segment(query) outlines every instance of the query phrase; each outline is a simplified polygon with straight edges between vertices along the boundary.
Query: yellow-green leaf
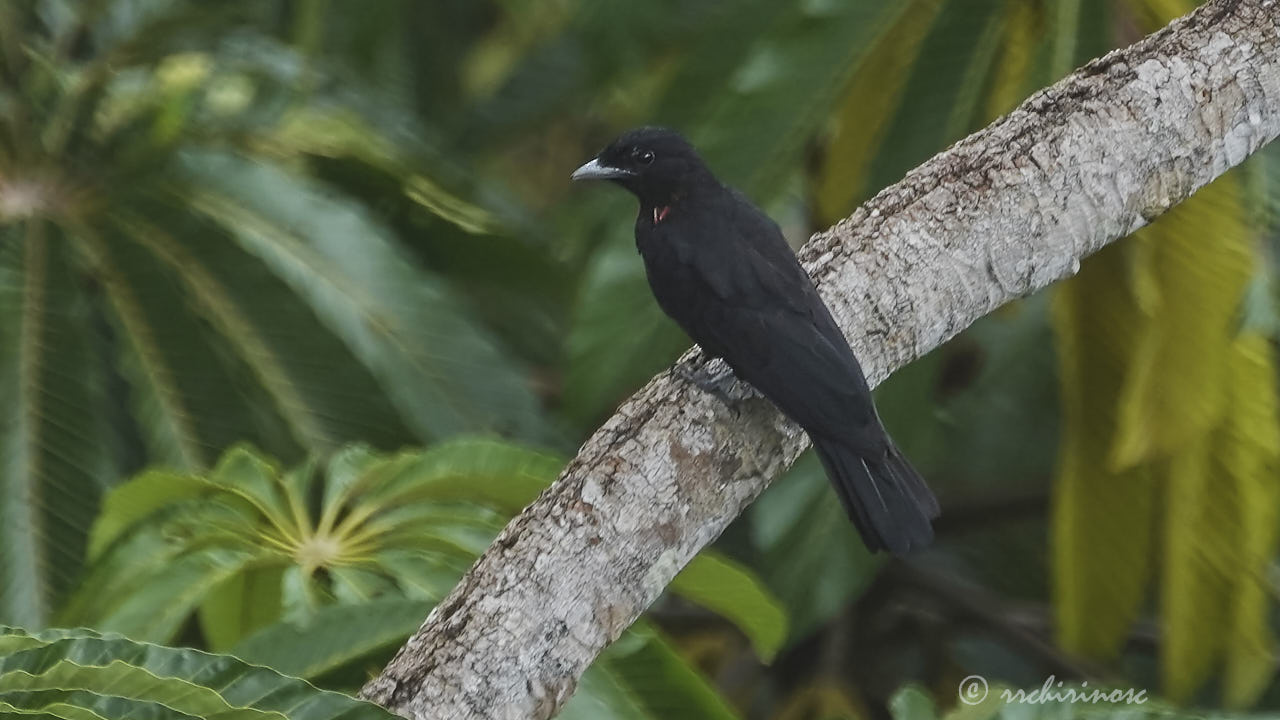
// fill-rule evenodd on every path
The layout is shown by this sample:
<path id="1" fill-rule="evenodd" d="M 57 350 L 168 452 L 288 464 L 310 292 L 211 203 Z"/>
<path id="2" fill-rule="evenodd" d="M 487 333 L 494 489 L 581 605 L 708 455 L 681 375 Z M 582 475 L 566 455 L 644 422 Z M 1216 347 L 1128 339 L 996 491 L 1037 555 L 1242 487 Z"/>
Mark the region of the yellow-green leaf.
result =
<path id="1" fill-rule="evenodd" d="M 884 133 L 893 117 L 916 56 L 916 51 L 929 29 L 942 4 L 933 0 L 910 0 L 907 7 L 888 31 L 880 37 L 851 80 L 835 116 L 833 133 L 815 183 L 815 199 L 819 222 L 828 224 L 848 214 L 853 204 L 865 194 L 868 169 L 883 140 Z"/>
<path id="2" fill-rule="evenodd" d="M 787 617 L 781 603 L 750 570 L 724 556 L 708 551 L 697 555 L 669 585 L 672 591 L 719 614 L 734 623 L 750 640 L 757 655 L 767 662 L 775 656 L 787 635 Z"/>
<path id="3" fill-rule="evenodd" d="M 1274 478 L 1280 449 L 1274 351 L 1266 339 L 1241 323 L 1241 307 L 1258 265 L 1256 245 L 1246 223 L 1238 176 L 1230 175 L 1214 183 L 1129 240 L 1098 254 L 1059 292 L 1055 323 L 1059 338 L 1064 426 L 1053 512 L 1055 593 L 1059 640 L 1070 651 L 1103 658 L 1115 656 L 1127 638 L 1129 626 L 1146 606 L 1152 566 L 1157 566 L 1161 674 L 1166 692 L 1177 701 L 1188 701 L 1215 671 L 1223 670 L 1223 699 L 1234 708 L 1252 704 L 1274 676 L 1274 643 L 1269 625 L 1270 597 L 1263 578 L 1275 549 L 1280 490 Z"/>
<path id="4" fill-rule="evenodd" d="M 1106 461 L 1117 420 L 1115 401 L 1121 390 L 1127 362 L 1137 344 L 1132 330 L 1141 320 L 1125 278 L 1132 247 L 1124 244 L 1111 246 L 1084 263 L 1078 276 L 1061 286 L 1055 298 L 1054 319 L 1059 352 L 1063 433 L 1053 494 L 1053 573 L 1058 641 L 1071 652 L 1107 658 L 1117 652 L 1144 599 L 1150 575 L 1156 492 L 1154 473 L 1146 466 L 1115 472 Z"/>

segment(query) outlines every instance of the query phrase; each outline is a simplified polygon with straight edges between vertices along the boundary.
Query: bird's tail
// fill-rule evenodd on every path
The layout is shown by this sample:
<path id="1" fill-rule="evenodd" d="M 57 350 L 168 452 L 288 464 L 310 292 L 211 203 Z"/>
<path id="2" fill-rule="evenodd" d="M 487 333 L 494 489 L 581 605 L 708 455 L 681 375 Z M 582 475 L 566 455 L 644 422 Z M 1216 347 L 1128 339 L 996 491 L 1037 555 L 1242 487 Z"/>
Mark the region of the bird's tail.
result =
<path id="1" fill-rule="evenodd" d="M 897 554 L 927 546 L 933 539 L 932 519 L 939 515 L 939 507 L 936 498 L 920 476 L 890 441 L 884 457 L 879 459 L 865 458 L 848 445 L 814 438 L 814 446 L 845 509 L 870 551 L 884 549 Z"/>

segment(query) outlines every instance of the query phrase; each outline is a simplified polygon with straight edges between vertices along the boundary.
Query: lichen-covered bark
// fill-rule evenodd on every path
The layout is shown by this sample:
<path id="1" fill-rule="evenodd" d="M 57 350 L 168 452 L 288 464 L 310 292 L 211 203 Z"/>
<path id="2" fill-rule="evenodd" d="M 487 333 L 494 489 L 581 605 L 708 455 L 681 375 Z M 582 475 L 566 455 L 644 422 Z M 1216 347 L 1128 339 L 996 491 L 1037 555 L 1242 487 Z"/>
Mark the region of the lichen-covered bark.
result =
<path id="1" fill-rule="evenodd" d="M 1005 118 L 930 160 L 832 228 L 813 237 L 800 253 L 873 382 L 941 343 L 992 309 L 1074 273 L 1083 257 L 1136 230 L 1280 134 L 1280 5 L 1277 0 L 1216 0 L 1147 39 L 1091 63 L 1060 83 L 1034 96 Z M 559 480 L 509 526 L 378 678 L 366 685 L 363 695 L 409 718 L 520 720 L 551 717 L 565 701 L 588 664 L 646 608 L 687 561 L 714 538 L 806 446 L 804 436 L 760 398 L 744 395 L 737 412 L 666 373 L 635 394 L 587 442 Z M 702 362 L 693 352 L 681 362 Z"/>

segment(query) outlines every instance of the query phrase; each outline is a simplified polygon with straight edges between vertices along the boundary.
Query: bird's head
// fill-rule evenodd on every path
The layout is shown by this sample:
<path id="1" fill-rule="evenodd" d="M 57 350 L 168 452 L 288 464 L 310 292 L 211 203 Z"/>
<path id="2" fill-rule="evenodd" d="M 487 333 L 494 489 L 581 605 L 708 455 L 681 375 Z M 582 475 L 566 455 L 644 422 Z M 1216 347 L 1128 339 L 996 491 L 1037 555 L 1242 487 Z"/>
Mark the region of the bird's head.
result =
<path id="1" fill-rule="evenodd" d="M 690 143 L 675 131 L 664 128 L 646 127 L 626 132 L 611 143 L 594 158 L 575 171 L 571 176 L 573 180 L 612 180 L 635 194 L 644 205 L 665 205 L 690 192 L 703 183 L 716 182 Z"/>

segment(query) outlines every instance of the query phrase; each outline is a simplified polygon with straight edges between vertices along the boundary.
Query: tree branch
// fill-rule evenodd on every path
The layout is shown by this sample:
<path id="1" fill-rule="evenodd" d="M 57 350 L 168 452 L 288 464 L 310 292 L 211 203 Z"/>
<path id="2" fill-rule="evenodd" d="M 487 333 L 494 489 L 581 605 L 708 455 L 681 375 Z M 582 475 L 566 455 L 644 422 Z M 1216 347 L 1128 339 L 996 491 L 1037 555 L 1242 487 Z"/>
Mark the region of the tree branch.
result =
<path id="1" fill-rule="evenodd" d="M 1082 258 L 1136 230 L 1256 151 L 1280 132 L 1280 0 L 1216 0 L 1141 42 L 1092 62 L 989 127 L 934 157 L 832 228 L 813 237 L 800 254 L 873 382 L 938 345 L 993 309 L 1075 273 Z M 807 445 L 803 434 L 760 398 L 742 400 L 738 414 L 667 372 L 650 381 L 587 441 L 556 483 L 512 522 L 363 695 L 409 718 L 544 719 L 556 714 L 596 655 L 625 630 L 699 550 L 713 540 Z M 693 352 L 680 362 L 702 362 Z"/>

